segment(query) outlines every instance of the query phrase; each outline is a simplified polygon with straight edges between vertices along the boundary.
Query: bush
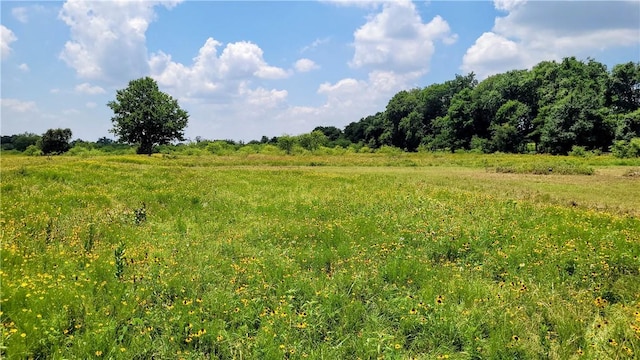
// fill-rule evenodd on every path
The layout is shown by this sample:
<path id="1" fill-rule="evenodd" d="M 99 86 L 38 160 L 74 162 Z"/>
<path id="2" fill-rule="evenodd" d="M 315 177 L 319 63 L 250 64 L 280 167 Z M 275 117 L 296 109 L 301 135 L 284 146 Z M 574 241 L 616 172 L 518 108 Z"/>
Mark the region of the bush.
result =
<path id="1" fill-rule="evenodd" d="M 585 147 L 581 146 L 574 145 L 569 153 L 570 156 L 585 157 L 587 154 Z"/>
<path id="2" fill-rule="evenodd" d="M 610 149 L 614 156 L 620 158 L 627 158 L 640 157 L 640 138 L 633 138 L 629 141 L 623 140 L 614 141 L 614 142 Z"/>
<path id="3" fill-rule="evenodd" d="M 259 153 L 261 146 L 259 145 L 245 145 L 238 149 L 237 152 L 244 155 L 256 154 Z"/>
<path id="4" fill-rule="evenodd" d="M 84 146 L 75 146 L 69 150 L 65 155 L 78 156 L 84 157 L 89 156 L 94 156 L 103 155 L 104 153 L 98 149 L 94 149 L 88 148 Z"/>
<path id="5" fill-rule="evenodd" d="M 225 141 L 215 141 L 206 145 L 206 150 L 213 154 L 218 155 L 229 155 L 236 151 L 235 150 L 233 146 L 229 144 Z"/>
<path id="6" fill-rule="evenodd" d="M 378 150 L 377 148 L 376 153 L 382 154 L 393 155 L 398 155 L 402 153 L 403 151 L 400 149 L 396 147 L 386 145 L 382 145 Z"/>
<path id="7" fill-rule="evenodd" d="M 43 154 L 39 147 L 35 145 L 30 145 L 25 149 L 24 154 L 24 155 L 31 156 L 39 156 Z"/>
<path id="8" fill-rule="evenodd" d="M 274 145 L 268 144 L 261 146 L 260 152 L 261 154 L 270 155 L 280 155 L 284 152 L 281 149 Z"/>

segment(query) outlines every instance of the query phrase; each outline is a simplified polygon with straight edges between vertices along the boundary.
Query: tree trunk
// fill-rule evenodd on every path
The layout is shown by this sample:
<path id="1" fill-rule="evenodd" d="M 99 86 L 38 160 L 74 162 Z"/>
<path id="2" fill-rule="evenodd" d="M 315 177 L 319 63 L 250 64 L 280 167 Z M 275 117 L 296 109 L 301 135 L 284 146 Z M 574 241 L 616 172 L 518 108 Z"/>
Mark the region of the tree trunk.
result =
<path id="1" fill-rule="evenodd" d="M 150 142 L 146 141 L 142 141 L 140 145 L 137 150 L 137 153 L 140 154 L 146 154 L 150 156 L 152 153 L 153 148 L 153 144 Z"/>

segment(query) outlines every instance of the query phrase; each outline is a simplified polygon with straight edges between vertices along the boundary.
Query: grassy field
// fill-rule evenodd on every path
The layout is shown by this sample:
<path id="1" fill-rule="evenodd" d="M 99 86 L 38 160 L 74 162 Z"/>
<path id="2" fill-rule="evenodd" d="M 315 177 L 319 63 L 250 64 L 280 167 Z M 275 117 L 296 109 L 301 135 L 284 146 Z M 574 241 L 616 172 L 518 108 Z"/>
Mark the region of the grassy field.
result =
<path id="1" fill-rule="evenodd" d="M 158 156 L 35 157 L 3 156 L 1 160 L 1 286 L 2 358 L 225 359 L 445 359 L 634 359 L 640 351 L 640 161 L 601 156 L 586 158 L 539 156 L 451 154 L 353 154 L 342 156 Z"/>

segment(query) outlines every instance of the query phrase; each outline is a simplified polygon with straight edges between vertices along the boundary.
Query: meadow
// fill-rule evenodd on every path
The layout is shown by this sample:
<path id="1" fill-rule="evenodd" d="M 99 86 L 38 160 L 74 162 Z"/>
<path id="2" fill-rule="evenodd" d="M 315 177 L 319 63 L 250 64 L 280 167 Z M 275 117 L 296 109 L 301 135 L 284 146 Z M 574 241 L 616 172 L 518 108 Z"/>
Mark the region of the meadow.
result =
<path id="1" fill-rule="evenodd" d="M 2 326 L 0 357 L 8 359 L 90 359 L 411 359 L 635 359 L 640 350 L 640 160 L 595 156 L 582 158 L 539 155 L 389 154 L 301 155 L 292 156 L 251 154 L 223 156 L 135 155 L 31 157 L 1 156 L 1 224 L 0 315 Z"/>

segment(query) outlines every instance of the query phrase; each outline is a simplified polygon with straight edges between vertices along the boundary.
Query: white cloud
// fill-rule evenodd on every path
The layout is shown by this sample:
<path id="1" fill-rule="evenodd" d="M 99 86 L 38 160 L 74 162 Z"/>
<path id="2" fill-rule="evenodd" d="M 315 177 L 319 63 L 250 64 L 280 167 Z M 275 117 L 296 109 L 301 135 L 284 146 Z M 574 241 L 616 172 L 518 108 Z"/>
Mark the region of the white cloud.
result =
<path id="1" fill-rule="evenodd" d="M 265 79 L 277 79 L 289 77 L 287 72 L 281 68 L 270 66 L 263 60 L 263 51 L 256 45 L 250 42 L 242 41 L 228 44 L 223 51 L 220 57 L 220 72 L 222 77 L 231 79 L 238 78 L 244 78 L 250 76 L 254 76 Z"/>
<path id="2" fill-rule="evenodd" d="M 325 38 L 320 39 L 320 38 L 315 40 L 310 44 L 306 46 L 305 46 L 299 51 L 302 53 L 309 51 L 315 50 L 317 48 L 322 45 L 329 43 L 330 39 L 331 38 L 327 37 Z"/>
<path id="3" fill-rule="evenodd" d="M 244 96 L 246 99 L 246 103 L 263 109 L 266 108 L 275 108 L 282 104 L 286 101 L 288 94 L 287 90 L 267 90 L 261 87 L 254 90 L 246 87 L 246 84 L 243 84 L 240 89 L 239 94 Z"/>
<path id="4" fill-rule="evenodd" d="M 23 63 L 19 65 L 18 68 L 20 71 L 25 72 L 25 73 L 30 71 L 30 70 L 29 66 L 25 63 Z"/>
<path id="5" fill-rule="evenodd" d="M 350 7 L 371 8 L 375 8 L 384 3 L 389 1 L 381 0 L 319 0 L 322 2 L 329 3 L 337 6 Z"/>
<path id="6" fill-rule="evenodd" d="M 40 5 L 31 5 L 29 6 L 23 6 L 12 8 L 11 11 L 12 16 L 17 20 L 22 23 L 29 23 L 29 13 L 37 12 L 41 12 L 45 10 L 44 6 Z"/>
<path id="7" fill-rule="evenodd" d="M 17 8 L 13 8 L 11 12 L 14 18 L 15 18 L 22 23 L 26 23 L 28 22 L 27 9 L 26 7 L 15 7 Z"/>
<path id="8" fill-rule="evenodd" d="M 96 108 L 97 104 L 94 102 L 87 102 L 85 105 L 85 107 L 91 109 Z"/>
<path id="9" fill-rule="evenodd" d="M 525 3 L 526 3 L 527 0 L 494 0 L 494 7 L 499 10 L 506 11 L 510 11 L 515 9 L 519 6 Z"/>
<path id="10" fill-rule="evenodd" d="M 295 62 L 294 67 L 297 72 L 308 72 L 319 68 L 319 66 L 313 61 L 309 59 L 305 58 L 301 58 Z"/>
<path id="11" fill-rule="evenodd" d="M 12 51 L 11 46 L 10 48 L 11 43 L 17 40 L 17 38 L 11 30 L 7 28 L 3 25 L 0 25 L 0 58 L 3 60 L 9 56 Z"/>
<path id="12" fill-rule="evenodd" d="M 141 76 L 148 73 L 148 64 L 145 33 L 149 25 L 155 18 L 154 7 L 161 5 L 170 8 L 176 5 L 178 1 L 100 1 L 68 0 L 63 6 L 58 17 L 71 28 L 71 40 L 67 41 L 59 57 L 76 71 L 80 78 L 95 80 L 101 80 L 118 83 Z"/>
<path id="13" fill-rule="evenodd" d="M 37 107 L 35 101 L 24 101 L 16 99 L 8 98 L 2 98 L 0 101 L 1 107 L 4 109 L 19 113 L 32 112 L 37 112 Z"/>
<path id="14" fill-rule="evenodd" d="M 513 0 L 494 1 L 495 8 L 509 12 L 506 16 L 496 18 L 492 31 L 482 34 L 466 52 L 461 68 L 465 71 L 473 71 L 481 78 L 497 73 L 519 68 L 528 68 L 543 60 L 556 60 L 568 56 L 594 56 L 594 52 L 617 47 L 636 46 L 640 43 L 640 2 L 631 1 L 597 2 L 572 1 L 552 2 L 529 2 Z"/>
<path id="15" fill-rule="evenodd" d="M 290 76 L 289 72 L 281 68 L 269 65 L 263 58 L 263 51 L 255 44 L 248 42 L 239 42 L 227 44 L 219 56 L 217 48 L 223 44 L 210 37 L 200 49 L 198 55 L 193 59 L 193 63 L 189 66 L 173 61 L 170 55 L 160 52 L 152 54 L 149 63 L 151 76 L 155 78 L 161 86 L 171 88 L 174 92 L 174 96 L 188 100 L 192 100 L 206 97 L 209 101 L 222 102 L 228 101 L 235 96 L 250 94 L 246 92 L 248 81 L 264 79 L 278 79 Z M 241 88 L 246 91 L 241 94 Z"/>
<path id="16" fill-rule="evenodd" d="M 105 91 L 102 87 L 98 86 L 92 86 L 91 84 L 87 83 L 84 83 L 80 84 L 75 87 L 75 91 L 79 93 L 92 95 L 101 94 L 105 93 Z"/>
<path id="17" fill-rule="evenodd" d="M 462 69 L 469 72 L 473 71 L 481 78 L 504 71 L 517 68 L 526 68 L 536 63 L 535 57 L 531 54 L 519 44 L 493 32 L 486 32 L 477 39 L 474 45 L 469 48 L 464 56 Z"/>
<path id="18" fill-rule="evenodd" d="M 436 16 L 428 24 L 423 22 L 413 3 L 409 1 L 396 1 L 385 4 L 381 12 L 369 18 L 368 22 L 354 32 L 354 42 L 355 52 L 350 65 L 355 68 L 370 67 L 375 69 L 401 72 L 428 71 L 429 61 L 435 50 L 434 42 L 438 39 L 450 44 L 455 41 L 457 35 L 452 35 L 448 24 L 442 17 Z"/>
<path id="19" fill-rule="evenodd" d="M 58 88 L 53 88 L 48 91 L 52 94 L 56 94 L 60 93 L 60 89 Z"/>

